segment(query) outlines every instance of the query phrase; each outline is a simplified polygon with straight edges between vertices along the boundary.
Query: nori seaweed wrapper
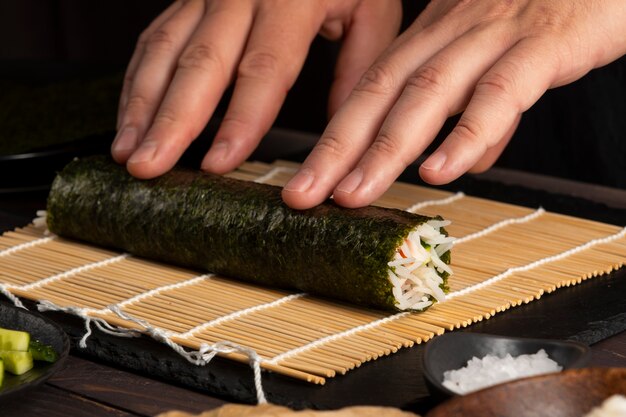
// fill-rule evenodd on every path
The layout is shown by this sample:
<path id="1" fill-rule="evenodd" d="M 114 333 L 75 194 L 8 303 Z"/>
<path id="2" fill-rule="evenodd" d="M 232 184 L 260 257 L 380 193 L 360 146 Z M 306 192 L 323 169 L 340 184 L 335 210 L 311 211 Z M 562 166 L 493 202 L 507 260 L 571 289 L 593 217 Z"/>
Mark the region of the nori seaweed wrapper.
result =
<path id="1" fill-rule="evenodd" d="M 48 227 L 53 233 L 127 251 L 131 254 L 188 267 L 196 268 L 263 285 L 293 289 L 383 309 L 395 309 L 395 301 L 388 275 L 388 263 L 410 231 L 431 218 L 397 210 L 372 206 L 356 209 L 341 208 L 331 201 L 307 210 L 293 210 L 283 203 L 279 187 L 228 178 L 198 171 L 177 168 L 156 179 L 140 180 L 133 177 L 107 157 L 98 156 L 73 161 L 60 172 L 54 182 L 48 199 L 47 214 Z M 449 252 L 441 259 L 449 263 Z"/>

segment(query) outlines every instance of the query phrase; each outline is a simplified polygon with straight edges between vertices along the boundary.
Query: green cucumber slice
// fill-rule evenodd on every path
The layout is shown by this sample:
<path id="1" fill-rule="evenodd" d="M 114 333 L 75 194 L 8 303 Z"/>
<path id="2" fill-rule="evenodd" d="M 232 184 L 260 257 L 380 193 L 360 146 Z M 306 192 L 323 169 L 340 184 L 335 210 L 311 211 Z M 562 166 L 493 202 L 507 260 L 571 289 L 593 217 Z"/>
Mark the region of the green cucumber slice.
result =
<path id="1" fill-rule="evenodd" d="M 35 361 L 39 361 L 54 362 L 58 359 L 58 355 L 52 346 L 43 343 L 37 340 L 31 340 L 30 342 L 29 351 Z"/>

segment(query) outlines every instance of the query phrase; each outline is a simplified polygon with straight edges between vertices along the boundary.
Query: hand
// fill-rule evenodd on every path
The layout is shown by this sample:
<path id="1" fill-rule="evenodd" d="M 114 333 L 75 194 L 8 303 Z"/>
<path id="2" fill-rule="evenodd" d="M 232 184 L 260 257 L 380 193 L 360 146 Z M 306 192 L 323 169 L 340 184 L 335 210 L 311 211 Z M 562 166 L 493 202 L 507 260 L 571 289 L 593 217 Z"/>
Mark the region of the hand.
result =
<path id="1" fill-rule="evenodd" d="M 235 79 L 234 92 L 226 114 L 211 148 L 202 162 L 203 169 L 217 173 L 229 172 L 247 158 L 270 127 L 301 68 L 311 42 L 318 32 L 329 39 L 344 39 L 339 58 L 340 65 L 332 91 L 330 106 L 335 109 L 343 101 L 366 70 L 397 35 L 401 17 L 401 3 L 397 0 L 226 0 L 178 0 L 166 9 L 141 35 L 127 70 L 118 113 L 118 134 L 112 146 L 112 156 L 120 163 L 126 163 L 131 174 L 141 178 L 155 177 L 169 170 L 206 125 L 228 85 Z"/>
<path id="2" fill-rule="evenodd" d="M 481 173 L 493 164 L 509 141 L 523 113 L 548 89 L 572 82 L 592 69 L 606 64 L 626 53 L 626 2 L 622 0 L 512 0 L 433 0 L 407 31 L 394 42 L 365 74 L 330 122 L 318 143 L 295 176 L 283 189 L 283 198 L 291 207 L 303 209 L 316 205 L 332 194 L 338 204 L 348 207 L 367 205 L 383 194 L 401 172 L 425 150 L 449 116 L 463 112 L 457 125 L 441 145 L 420 167 L 420 176 L 431 184 L 448 183 L 468 171 Z"/>

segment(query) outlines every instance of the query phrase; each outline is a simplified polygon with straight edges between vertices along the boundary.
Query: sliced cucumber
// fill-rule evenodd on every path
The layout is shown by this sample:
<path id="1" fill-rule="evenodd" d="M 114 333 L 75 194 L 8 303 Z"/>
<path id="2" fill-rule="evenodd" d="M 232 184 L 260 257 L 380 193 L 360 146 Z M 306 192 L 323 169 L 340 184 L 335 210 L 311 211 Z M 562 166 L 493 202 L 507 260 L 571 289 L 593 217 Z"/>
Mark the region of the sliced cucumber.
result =
<path id="1" fill-rule="evenodd" d="M 33 360 L 38 361 L 54 362 L 58 359 L 58 355 L 52 346 L 44 344 L 37 340 L 31 339 L 28 351 L 31 353 Z"/>
<path id="2" fill-rule="evenodd" d="M 34 365 L 32 356 L 30 352 L 14 351 L 5 351 L 0 351 L 0 357 L 3 361 L 5 370 L 15 375 L 20 375 L 32 369 Z"/>
<path id="3" fill-rule="evenodd" d="M 29 347 L 30 339 L 30 335 L 28 332 L 12 330 L 8 329 L 0 328 L 0 350 L 15 351 L 28 351 Z"/>

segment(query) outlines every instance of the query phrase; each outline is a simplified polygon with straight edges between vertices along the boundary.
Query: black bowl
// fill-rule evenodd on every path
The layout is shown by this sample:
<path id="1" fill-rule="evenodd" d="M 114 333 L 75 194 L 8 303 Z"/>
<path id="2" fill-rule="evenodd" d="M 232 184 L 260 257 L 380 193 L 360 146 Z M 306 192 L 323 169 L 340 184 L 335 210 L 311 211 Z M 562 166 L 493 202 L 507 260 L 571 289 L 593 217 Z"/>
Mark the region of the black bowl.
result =
<path id="1" fill-rule="evenodd" d="M 514 357 L 524 354 L 534 354 L 541 349 L 545 350 L 549 357 L 558 363 L 563 369 L 583 367 L 588 361 L 590 357 L 590 351 L 589 347 L 579 342 L 558 340 L 521 338 L 464 332 L 453 332 L 437 337 L 425 345 L 423 371 L 425 379 L 431 393 L 436 400 L 441 400 L 458 395 L 442 385 L 444 372 L 450 370 L 458 369 L 466 366 L 468 361 L 474 357 L 481 358 L 489 354 L 504 357 L 507 353 Z"/>
<path id="2" fill-rule="evenodd" d="M 69 353 L 70 345 L 68 335 L 55 323 L 38 313 L 15 307 L 0 301 L 0 327 L 28 331 L 33 338 L 52 346 L 58 354 L 58 359 L 55 363 L 36 362 L 34 368 L 22 375 L 5 374 L 3 383 L 0 387 L 0 402 L 13 397 L 35 387 L 44 381 L 61 368 Z"/>

